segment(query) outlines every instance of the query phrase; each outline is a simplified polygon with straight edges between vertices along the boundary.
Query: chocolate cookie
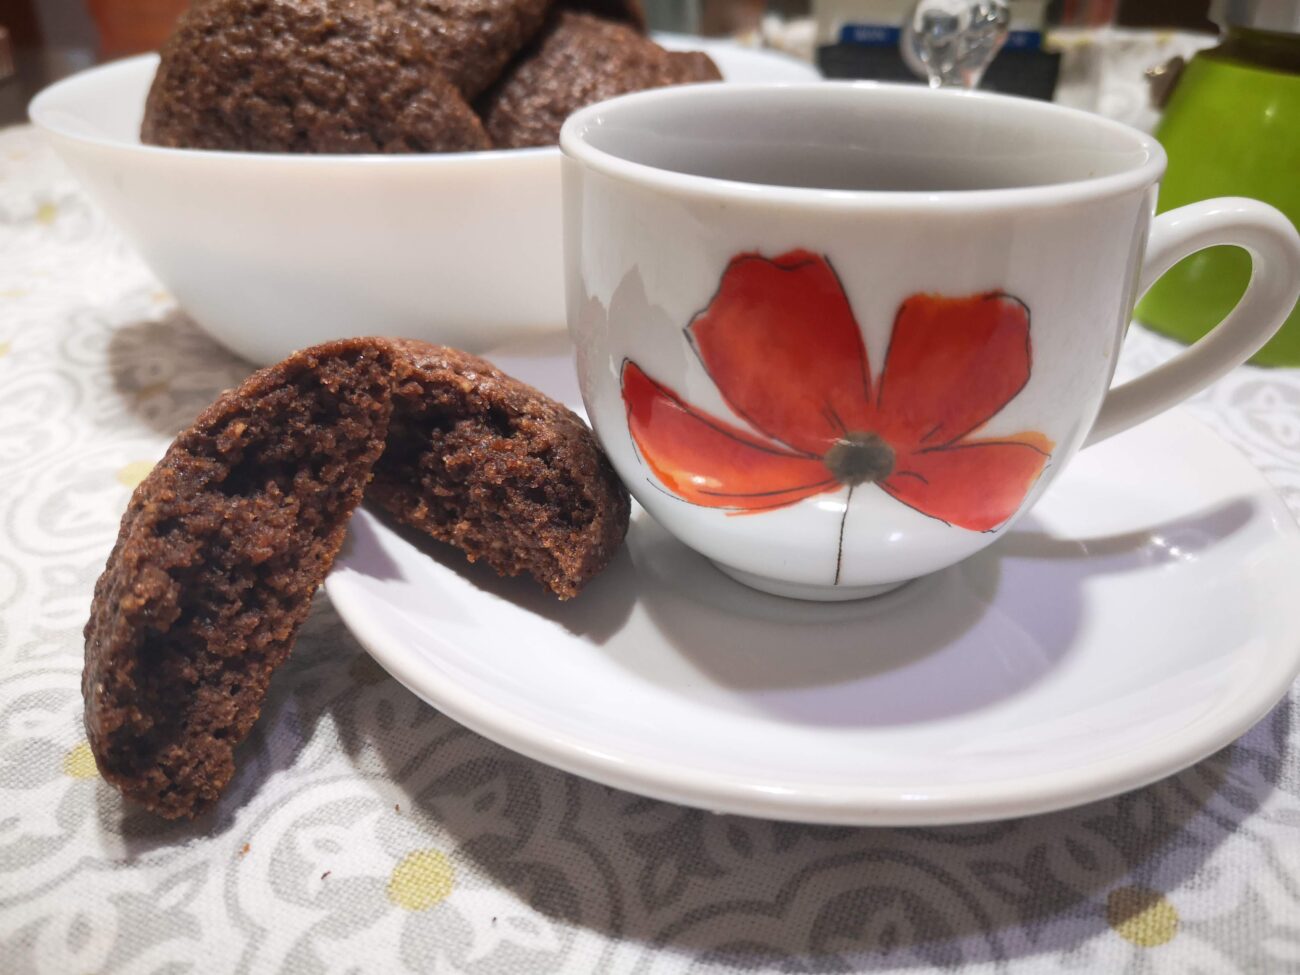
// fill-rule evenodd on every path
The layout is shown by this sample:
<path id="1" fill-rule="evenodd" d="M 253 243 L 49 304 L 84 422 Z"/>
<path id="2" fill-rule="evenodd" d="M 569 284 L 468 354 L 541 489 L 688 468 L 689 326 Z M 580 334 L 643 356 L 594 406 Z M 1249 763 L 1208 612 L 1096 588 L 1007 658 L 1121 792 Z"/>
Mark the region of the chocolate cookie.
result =
<path id="1" fill-rule="evenodd" d="M 501 149 L 555 144 L 563 121 L 574 111 L 589 104 L 621 94 L 666 85 L 721 79 L 719 71 L 708 56 L 698 52 L 685 54 L 666 51 L 631 27 L 582 13 L 560 11 L 552 17 L 539 43 L 524 54 L 479 105 L 491 140 Z"/>
<path id="2" fill-rule="evenodd" d="M 703 51 L 667 51 L 669 66 L 668 71 L 675 79 L 672 83 L 696 83 L 723 80 L 716 63 Z"/>
<path id="3" fill-rule="evenodd" d="M 445 77 L 418 31 L 396 29 L 392 14 L 375 0 L 206 0 L 191 7 L 161 51 L 161 61 L 147 101 L 141 140 L 160 146 L 276 152 L 356 153 L 433 152 L 490 148 L 490 142 L 481 123 L 455 85 Z"/>
<path id="4" fill-rule="evenodd" d="M 611 560 L 628 527 L 629 498 L 585 423 L 565 407 L 478 358 L 458 351 L 414 341 L 398 341 L 392 419 L 387 445 L 366 498 L 406 524 L 461 549 L 472 560 L 482 560 L 502 575 L 530 574 L 562 599 L 570 598 Z"/>
<path id="5" fill-rule="evenodd" d="M 315 347 L 255 374 L 239 388 L 222 396 L 180 435 L 130 499 L 116 545 L 96 586 L 86 638 L 82 686 L 89 743 L 104 779 L 167 818 L 196 815 L 213 802 L 234 774 L 233 751 L 257 718 L 272 672 L 283 662 L 342 541 L 349 516 L 358 503 L 382 448 L 391 410 L 391 360 L 372 341 L 352 340 Z"/>
<path id="6" fill-rule="evenodd" d="M 497 78 L 509 62 L 537 33 L 544 22 L 552 0 L 380 0 L 380 7 L 396 14 L 396 19 L 424 49 L 452 83 L 469 99 L 475 98 Z"/>
<path id="7" fill-rule="evenodd" d="M 508 575 L 529 573 L 561 598 L 569 598 L 609 562 L 627 530 L 629 499 L 586 425 L 566 408 L 474 356 L 420 342 L 356 338 L 307 349 L 258 373 L 203 412 L 134 492 L 91 605 L 82 685 L 89 742 L 104 779 L 164 817 L 196 816 L 213 803 L 234 773 L 233 752 L 256 720 L 273 671 L 283 663 L 341 544 L 348 518 L 364 495 L 395 517 Z"/>

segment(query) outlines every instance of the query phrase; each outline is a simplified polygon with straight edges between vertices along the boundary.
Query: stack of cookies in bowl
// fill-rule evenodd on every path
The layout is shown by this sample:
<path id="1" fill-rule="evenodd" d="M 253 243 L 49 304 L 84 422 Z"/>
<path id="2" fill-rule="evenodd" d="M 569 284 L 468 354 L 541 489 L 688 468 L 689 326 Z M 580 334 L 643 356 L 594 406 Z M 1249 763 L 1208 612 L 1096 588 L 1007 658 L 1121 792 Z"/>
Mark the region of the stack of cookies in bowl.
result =
<path id="1" fill-rule="evenodd" d="M 578 107 L 619 94 L 666 85 L 721 79 L 717 66 L 702 52 L 669 52 L 645 36 L 645 19 L 637 0 L 598 0 L 589 6 L 533 0 L 203 0 L 184 16 L 166 46 L 148 99 L 142 131 L 143 142 L 166 147 L 281 152 L 361 153 L 444 152 L 553 145 L 563 120 Z"/>

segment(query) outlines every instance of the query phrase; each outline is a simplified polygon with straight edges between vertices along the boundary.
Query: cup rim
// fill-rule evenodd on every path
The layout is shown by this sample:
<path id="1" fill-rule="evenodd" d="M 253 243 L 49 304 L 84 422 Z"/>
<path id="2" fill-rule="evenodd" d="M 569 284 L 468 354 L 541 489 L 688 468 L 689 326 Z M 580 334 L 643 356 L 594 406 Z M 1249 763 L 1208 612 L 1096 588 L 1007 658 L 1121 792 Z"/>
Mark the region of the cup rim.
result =
<path id="1" fill-rule="evenodd" d="M 560 150 L 565 157 L 604 175 L 677 195 L 767 206 L 786 205 L 829 210 L 877 210 L 970 211 L 1060 207 L 1115 196 L 1157 184 L 1165 169 L 1167 156 L 1156 138 L 1128 125 L 1083 110 L 1031 99 L 981 91 L 923 88 L 919 86 L 871 81 L 815 81 L 677 85 L 618 96 L 578 110 L 567 119 L 560 132 Z M 1135 149 L 1146 153 L 1146 160 L 1121 172 L 1049 184 L 969 190 L 914 191 L 830 189 L 749 182 L 680 172 L 629 160 L 593 146 L 585 133 L 604 124 L 608 115 L 652 101 L 691 101 L 706 89 L 722 100 L 778 90 L 824 92 L 827 88 L 882 93 L 894 98 L 961 99 L 1000 103 L 1017 111 L 1069 117 L 1074 121 L 1127 138 Z"/>

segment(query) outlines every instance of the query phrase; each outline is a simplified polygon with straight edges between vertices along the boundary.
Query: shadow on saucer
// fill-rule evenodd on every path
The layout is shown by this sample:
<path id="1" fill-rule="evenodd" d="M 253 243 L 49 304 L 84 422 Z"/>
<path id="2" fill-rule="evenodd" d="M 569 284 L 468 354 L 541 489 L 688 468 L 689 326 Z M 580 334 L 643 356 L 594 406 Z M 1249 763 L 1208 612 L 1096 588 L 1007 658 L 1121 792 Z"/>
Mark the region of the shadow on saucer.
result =
<path id="1" fill-rule="evenodd" d="M 504 577 L 482 562 L 469 562 L 458 549 L 401 524 L 377 508 L 366 507 L 365 516 L 353 518 L 342 554 L 350 569 L 377 580 L 402 580 L 402 569 L 385 550 L 383 535 L 375 529 L 378 523 L 424 555 L 443 571 L 454 574 L 482 591 L 563 627 L 568 631 L 600 645 L 625 624 L 636 597 L 627 550 L 622 547 L 602 573 L 588 583 L 579 598 L 562 602 L 528 576 Z M 437 605 L 437 593 L 431 590 L 426 594 L 433 603 L 422 608 L 425 616 L 436 621 L 443 612 L 448 622 L 461 622 L 452 596 L 444 607 Z M 430 580 L 407 580 L 417 585 Z"/>
<path id="2" fill-rule="evenodd" d="M 1035 560 L 1087 559 L 1097 567 L 1090 574 L 1109 573 L 1186 560 L 1231 537 L 1244 527 L 1258 514 L 1257 503 L 1248 498 L 1238 498 L 1207 510 L 1132 532 L 1082 539 L 1054 537 L 1041 529 L 1030 514 L 995 544 L 999 557 Z"/>
<path id="3" fill-rule="evenodd" d="M 641 512 L 629 534 L 628 547 L 636 573 L 636 601 L 653 619 L 657 630 L 694 669 L 688 681 L 679 669 L 658 668 L 646 654 L 626 653 L 609 656 L 647 681 L 669 684 L 674 693 L 693 694 L 702 680 L 743 700 L 745 705 L 798 725 L 878 727 L 940 720 L 983 708 L 1014 696 L 1057 671 L 1075 649 L 1090 579 L 1189 559 L 1236 534 L 1257 512 L 1248 499 L 1238 499 L 1213 509 L 1133 533 L 1079 540 L 1051 537 L 1031 513 L 996 543 L 960 564 L 873 599 L 831 604 L 801 602 L 759 593 L 729 579 Z"/>
<path id="4" fill-rule="evenodd" d="M 626 544 L 637 572 L 637 600 L 673 651 L 691 666 L 666 668 L 636 649 L 609 657 L 647 682 L 658 683 L 681 695 L 722 692 L 749 707 L 796 725 L 879 726 L 933 720 L 981 707 L 1018 691 L 1055 661 L 1059 642 L 1045 652 L 1035 644 L 1012 675 L 1002 661 L 1009 650 L 1026 642 L 1015 628 L 987 618 L 992 596 L 998 590 L 1000 566 L 994 561 L 938 573 L 872 599 L 818 604 L 760 593 L 730 579 L 704 558 L 686 548 L 643 512 L 639 512 Z M 906 668 L 944 670 L 948 679 L 934 681 L 926 695 L 902 694 L 891 678 Z M 1067 631 L 1076 611 L 1062 605 L 1057 616 Z M 998 639 L 989 640 L 989 628 L 999 629 Z M 989 663 L 990 652 L 1002 658 Z"/>

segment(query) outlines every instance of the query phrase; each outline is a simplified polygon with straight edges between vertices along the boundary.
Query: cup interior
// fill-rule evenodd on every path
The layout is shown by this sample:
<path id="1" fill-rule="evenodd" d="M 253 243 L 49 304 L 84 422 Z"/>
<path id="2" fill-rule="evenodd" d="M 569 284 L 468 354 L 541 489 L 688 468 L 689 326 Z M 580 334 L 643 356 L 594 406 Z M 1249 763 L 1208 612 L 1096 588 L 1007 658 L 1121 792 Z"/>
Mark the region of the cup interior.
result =
<path id="1" fill-rule="evenodd" d="M 928 193 L 1050 186 L 1137 173 L 1161 157 L 1154 141 L 1137 130 L 1088 114 L 1022 98 L 868 83 L 822 83 L 813 85 L 693 86 L 625 96 L 587 109 L 570 120 L 566 150 L 581 153 L 583 145 L 609 158 L 682 175 L 773 186 L 835 190 Z"/>

